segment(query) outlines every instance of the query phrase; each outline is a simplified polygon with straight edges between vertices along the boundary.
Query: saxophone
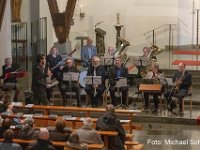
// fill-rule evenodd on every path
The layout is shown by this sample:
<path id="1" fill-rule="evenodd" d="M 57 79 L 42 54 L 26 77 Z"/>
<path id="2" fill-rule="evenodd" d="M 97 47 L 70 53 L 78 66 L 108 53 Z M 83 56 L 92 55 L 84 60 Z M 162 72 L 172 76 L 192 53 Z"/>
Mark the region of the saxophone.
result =
<path id="1" fill-rule="evenodd" d="M 175 82 L 175 87 L 174 87 L 177 92 L 180 88 L 180 86 L 182 82 L 185 72 L 185 70 L 184 70 L 181 75 L 179 79 L 178 77 Z"/>

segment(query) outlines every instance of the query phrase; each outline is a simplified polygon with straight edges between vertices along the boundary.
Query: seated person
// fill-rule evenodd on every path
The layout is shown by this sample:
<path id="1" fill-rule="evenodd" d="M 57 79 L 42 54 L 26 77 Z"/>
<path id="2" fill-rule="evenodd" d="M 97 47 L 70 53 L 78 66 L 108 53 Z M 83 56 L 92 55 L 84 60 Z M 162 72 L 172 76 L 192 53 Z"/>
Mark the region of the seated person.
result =
<path id="1" fill-rule="evenodd" d="M 50 139 L 53 141 L 68 141 L 69 137 L 72 132 L 71 130 L 66 128 L 66 122 L 65 120 L 61 118 L 62 119 L 57 119 L 56 122 L 56 126 L 54 130 L 52 131 L 50 131 Z"/>
<path id="2" fill-rule="evenodd" d="M 103 142 L 100 136 L 92 127 L 93 121 L 92 119 L 88 117 L 89 118 L 85 118 L 83 121 L 83 126 L 79 129 L 77 131 L 78 136 L 79 134 L 80 141 L 81 143 L 94 144 L 103 144 Z"/>
<path id="3" fill-rule="evenodd" d="M 66 94 L 65 92 L 68 88 L 68 92 L 69 90 L 77 92 L 76 93 L 77 105 L 79 108 L 80 104 L 80 90 L 79 86 L 78 81 L 72 81 L 71 84 L 71 88 L 70 90 L 69 81 L 62 81 L 62 87 L 61 85 L 62 89 L 63 95 L 65 95 L 66 98 Z M 61 71 L 62 73 L 62 79 L 63 77 L 63 73 L 67 73 L 71 72 L 78 73 L 78 71 L 74 64 L 74 59 L 72 57 L 68 57 L 66 60 L 66 66 L 65 64 L 64 69 L 63 67 Z M 62 105 L 66 105 L 66 101 L 62 102 L 65 103 Z"/>
<path id="4" fill-rule="evenodd" d="M 115 65 L 114 67 L 110 69 L 109 77 L 110 89 L 109 87 L 110 95 L 112 100 L 112 104 L 116 106 L 116 99 L 115 92 L 117 92 L 116 81 L 120 78 L 122 77 L 127 78 L 128 76 L 128 69 L 126 67 L 122 66 L 122 62 L 121 55 L 117 56 L 116 55 L 114 62 L 115 60 Z M 119 89 L 122 94 L 122 103 L 127 106 L 127 101 L 128 91 L 128 87 L 120 87 L 120 89 Z"/>
<path id="5" fill-rule="evenodd" d="M 88 150 L 88 148 L 87 144 L 84 143 L 84 144 L 81 143 L 79 137 L 79 135 L 75 132 L 73 132 L 70 136 L 68 141 L 66 143 L 64 150 Z"/>
<path id="6" fill-rule="evenodd" d="M 22 150 L 22 148 L 19 144 L 15 143 L 13 143 L 14 134 L 12 130 L 10 129 L 9 129 L 5 131 L 4 134 L 4 138 L 3 142 L 0 142 L 0 150 Z"/>
<path id="7" fill-rule="evenodd" d="M 40 131 L 38 140 L 37 141 L 37 142 L 29 144 L 31 145 L 26 149 L 31 150 L 56 150 L 52 143 L 49 139 L 49 134 L 48 130 L 43 130 L 45 131 Z"/>
<path id="8" fill-rule="evenodd" d="M 172 100 L 172 96 L 177 97 L 179 100 L 179 114 L 181 115 L 183 114 L 182 105 L 183 97 L 187 95 L 189 89 L 192 84 L 192 75 L 187 71 L 186 70 L 186 65 L 183 63 L 179 63 L 178 67 L 178 71 L 176 72 L 175 73 L 173 77 L 173 81 L 175 84 L 175 88 L 171 91 L 167 91 L 165 94 L 165 98 L 167 101 L 167 105 L 168 103 L 169 110 L 174 110 L 172 109 L 176 108 L 176 103 Z"/>
<path id="9" fill-rule="evenodd" d="M 108 148 L 112 150 L 124 150 L 124 145 L 126 137 L 125 131 L 124 130 L 120 122 L 120 121 L 115 114 L 115 109 L 114 105 L 111 104 L 106 106 L 106 110 L 105 114 L 100 117 L 97 121 L 96 125 L 96 129 L 98 130 L 113 131 L 117 131 L 119 136 L 109 137 L 108 142 Z"/>
<path id="10" fill-rule="evenodd" d="M 15 95 L 13 101 L 17 102 L 16 101 L 18 100 L 19 92 L 20 92 L 18 87 L 16 86 L 16 82 L 17 82 L 15 77 L 13 76 L 8 77 L 7 74 L 12 72 L 16 71 L 18 67 L 12 64 L 11 58 L 7 57 L 9 58 L 5 58 L 5 63 L 2 67 L 2 74 L 0 78 L 3 79 L 3 90 L 9 90 L 11 87 L 14 91 L 15 89 Z"/>
<path id="11" fill-rule="evenodd" d="M 155 83 L 159 84 L 158 83 L 164 84 L 160 82 L 162 82 L 163 79 L 164 81 L 164 73 L 162 73 L 162 72 L 159 68 L 159 63 L 157 62 L 155 62 L 151 64 L 151 69 L 148 71 L 146 77 L 145 75 L 145 79 L 155 79 Z M 157 113 L 158 111 L 158 101 L 159 103 L 158 96 L 161 94 L 159 93 L 154 93 L 144 92 L 145 106 L 146 107 L 143 109 L 148 109 L 149 105 L 149 94 L 152 94 L 153 95 L 154 105 L 154 110 L 153 108 L 152 113 Z"/>
<path id="12" fill-rule="evenodd" d="M 21 128 L 18 134 L 18 138 L 26 140 L 37 139 L 38 139 L 39 131 L 33 128 L 35 127 L 34 124 L 34 119 L 32 118 L 26 118 L 26 120 L 25 118 L 22 126 L 22 130 Z"/>
<path id="13" fill-rule="evenodd" d="M 100 58 L 98 56 L 94 56 L 92 59 L 92 67 L 89 68 L 87 74 L 87 76 L 101 76 L 102 78 L 102 83 L 98 85 L 86 85 L 86 86 L 85 90 L 88 95 L 90 95 L 90 99 L 91 101 L 92 107 L 97 107 L 99 104 L 101 100 L 102 95 L 105 89 L 106 89 L 105 86 L 105 82 L 107 75 L 107 73 L 103 65 L 100 64 Z"/>
<path id="14" fill-rule="evenodd" d="M 2 123 L 1 127 L 0 128 L 0 138 L 3 138 L 3 135 L 6 130 L 10 128 L 12 122 L 11 121 L 9 118 L 5 118 Z"/>
<path id="15" fill-rule="evenodd" d="M 11 97 L 8 95 L 2 95 L 0 98 L 0 113 L 1 113 L 6 111 L 8 106 L 11 101 Z"/>

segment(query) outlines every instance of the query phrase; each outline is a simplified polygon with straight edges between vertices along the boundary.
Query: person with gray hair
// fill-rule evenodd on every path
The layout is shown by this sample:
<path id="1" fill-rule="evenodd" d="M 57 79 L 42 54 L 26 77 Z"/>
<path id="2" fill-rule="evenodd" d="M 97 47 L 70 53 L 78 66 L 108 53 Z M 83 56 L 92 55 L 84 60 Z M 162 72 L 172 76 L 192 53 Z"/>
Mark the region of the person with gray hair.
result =
<path id="1" fill-rule="evenodd" d="M 38 142 L 32 143 L 31 144 L 27 149 L 30 150 L 55 150 L 55 147 L 54 147 L 52 142 L 49 140 L 50 138 L 48 130 L 41 130 L 39 134 L 39 137 L 37 141 Z"/>
<path id="2" fill-rule="evenodd" d="M 34 119 L 32 118 L 26 118 L 24 121 L 24 123 L 21 130 L 19 131 L 18 138 L 28 140 L 34 139 L 38 139 L 39 131 L 35 129 L 34 128 Z"/>
<path id="3" fill-rule="evenodd" d="M 64 75 L 62 74 L 71 72 L 73 73 L 77 73 L 79 72 L 75 66 L 74 63 L 74 58 L 70 57 L 68 57 L 65 62 L 65 64 L 61 71 L 62 75 L 61 74 L 62 78 L 61 86 L 62 92 L 64 94 L 61 94 L 65 96 L 63 97 L 66 97 L 63 102 L 63 105 L 66 105 L 67 103 L 67 96 L 65 92 L 68 91 L 68 92 L 72 92 L 72 91 L 76 93 L 77 104 L 77 108 L 78 107 L 82 106 L 80 104 L 80 90 L 79 85 L 77 81 L 71 81 L 71 88 L 70 86 L 70 82 L 68 81 L 63 81 L 63 77 Z M 71 89 L 70 90 L 70 91 L 67 90 Z"/>
<path id="4" fill-rule="evenodd" d="M 110 104 L 106 106 L 106 112 L 97 120 L 96 127 L 97 130 L 112 131 L 116 131 L 118 132 L 118 136 L 109 137 L 108 142 L 108 149 L 115 150 L 124 150 L 124 146 L 126 135 L 124 130 L 120 122 L 120 121 L 115 114 L 115 106 L 111 104 Z"/>
<path id="5" fill-rule="evenodd" d="M 77 131 L 78 136 L 79 134 L 80 141 L 81 143 L 94 144 L 103 144 L 103 142 L 99 134 L 92 128 L 93 122 L 94 121 L 90 118 L 88 117 L 84 119 L 83 122 L 83 126 L 79 129 Z"/>

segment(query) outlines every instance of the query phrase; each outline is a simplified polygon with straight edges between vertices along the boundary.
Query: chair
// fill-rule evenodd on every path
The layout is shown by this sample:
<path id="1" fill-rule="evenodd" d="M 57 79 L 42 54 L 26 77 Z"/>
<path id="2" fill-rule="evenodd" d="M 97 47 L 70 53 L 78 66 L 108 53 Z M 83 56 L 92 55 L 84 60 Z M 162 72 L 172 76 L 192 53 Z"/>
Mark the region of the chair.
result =
<path id="1" fill-rule="evenodd" d="M 190 114 L 192 111 L 192 86 L 190 86 L 188 92 L 188 94 L 183 98 L 182 103 L 182 109 L 184 113 L 184 98 L 186 97 L 190 97 Z"/>
<path id="2" fill-rule="evenodd" d="M 58 88 L 54 87 L 56 88 L 53 88 L 52 97 L 50 98 L 50 102 L 54 105 L 58 104 L 57 103 L 58 101 L 59 105 L 62 105 L 62 101 L 63 101 L 61 94 Z"/>
<path id="3" fill-rule="evenodd" d="M 182 110 L 184 113 L 184 99 L 185 97 L 189 97 L 190 101 L 190 114 L 192 111 L 192 86 L 190 86 L 188 91 L 187 95 L 184 96 L 182 100 Z M 178 99 L 177 100 L 178 102 Z M 176 103 L 177 103 L 177 102 L 176 101 Z"/>

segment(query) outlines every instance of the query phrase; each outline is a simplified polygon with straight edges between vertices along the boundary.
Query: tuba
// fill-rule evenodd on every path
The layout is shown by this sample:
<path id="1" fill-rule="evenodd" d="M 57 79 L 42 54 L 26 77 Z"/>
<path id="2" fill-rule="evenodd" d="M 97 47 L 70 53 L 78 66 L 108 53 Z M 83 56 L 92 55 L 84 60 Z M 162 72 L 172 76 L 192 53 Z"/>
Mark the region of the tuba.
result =
<path id="1" fill-rule="evenodd" d="M 127 54 L 123 52 L 126 47 L 130 45 L 131 44 L 127 41 L 119 37 L 118 37 L 121 43 L 120 47 L 116 50 L 115 55 L 115 57 L 119 55 L 121 55 L 123 67 L 124 65 L 125 64 L 126 64 L 129 58 L 128 58 Z"/>
<path id="2" fill-rule="evenodd" d="M 156 62 L 158 60 L 155 58 L 156 54 L 157 56 L 161 51 L 159 47 L 155 45 L 150 43 L 149 46 L 149 47 L 151 51 L 148 56 L 148 59 L 150 63 Z"/>

